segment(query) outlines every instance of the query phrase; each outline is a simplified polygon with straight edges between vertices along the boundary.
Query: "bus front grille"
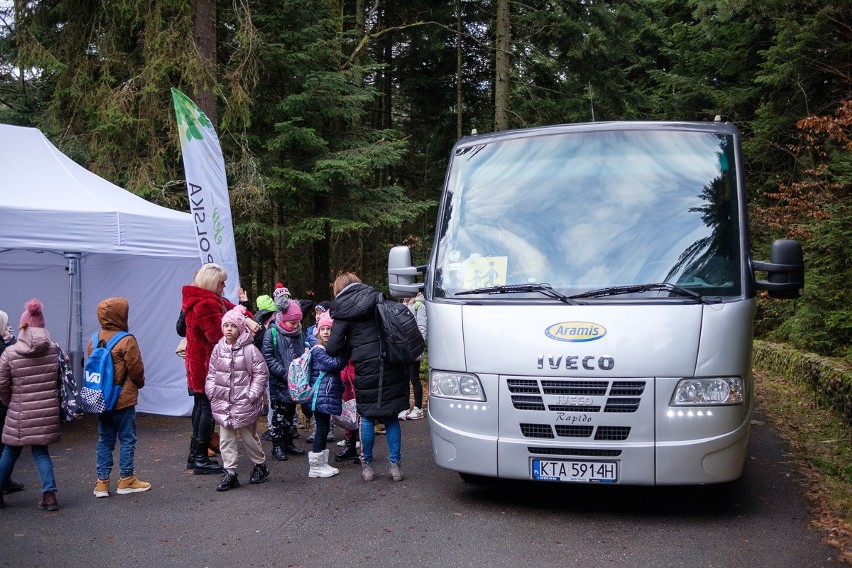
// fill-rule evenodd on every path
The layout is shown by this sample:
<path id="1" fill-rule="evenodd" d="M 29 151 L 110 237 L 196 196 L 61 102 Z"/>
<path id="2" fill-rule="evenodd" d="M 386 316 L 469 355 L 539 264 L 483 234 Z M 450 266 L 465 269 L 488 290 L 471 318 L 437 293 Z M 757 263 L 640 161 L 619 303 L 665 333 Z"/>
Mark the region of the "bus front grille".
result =
<path id="1" fill-rule="evenodd" d="M 563 448 L 541 447 L 528 446 L 527 449 L 530 454 L 561 456 L 603 457 L 617 457 L 621 455 L 622 451 L 617 449 L 597 449 L 575 448 Z"/>
<path id="2" fill-rule="evenodd" d="M 514 409 L 525 411 L 544 411 L 584 413 L 633 413 L 639 409 L 647 381 L 583 381 L 544 379 L 529 379 L 511 378 L 506 381 Z M 575 397 L 606 397 L 605 406 L 584 404 L 566 404 L 558 398 Z M 548 395 L 556 398 L 545 399 Z"/>
<path id="3" fill-rule="evenodd" d="M 550 425 L 544 424 L 536 424 L 522 423 L 520 426 L 521 432 L 525 437 L 532 438 L 553 439 L 554 437 L 553 431 Z"/>

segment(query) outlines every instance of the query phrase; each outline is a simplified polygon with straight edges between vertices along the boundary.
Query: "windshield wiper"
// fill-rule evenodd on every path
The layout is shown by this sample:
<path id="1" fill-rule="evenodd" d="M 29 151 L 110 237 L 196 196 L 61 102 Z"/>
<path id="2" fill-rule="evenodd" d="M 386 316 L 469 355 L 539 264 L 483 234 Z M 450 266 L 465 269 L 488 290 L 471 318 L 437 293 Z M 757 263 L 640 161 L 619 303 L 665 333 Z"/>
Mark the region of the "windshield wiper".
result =
<path id="1" fill-rule="evenodd" d="M 716 297 L 706 297 L 694 291 L 669 283 L 664 282 L 662 283 L 652 283 L 609 287 L 590 291 L 570 296 L 570 299 L 591 298 L 655 291 L 666 291 L 674 295 L 683 296 L 693 298 L 699 302 L 710 304 L 720 303 L 722 298 Z"/>
<path id="2" fill-rule="evenodd" d="M 526 293 L 531 292 L 538 292 L 544 295 L 561 301 L 568 304 L 576 304 L 572 299 L 561 293 L 555 290 L 548 283 L 540 283 L 536 284 L 526 284 L 504 285 L 477 288 L 458 292 L 454 295 L 485 294 Z"/>

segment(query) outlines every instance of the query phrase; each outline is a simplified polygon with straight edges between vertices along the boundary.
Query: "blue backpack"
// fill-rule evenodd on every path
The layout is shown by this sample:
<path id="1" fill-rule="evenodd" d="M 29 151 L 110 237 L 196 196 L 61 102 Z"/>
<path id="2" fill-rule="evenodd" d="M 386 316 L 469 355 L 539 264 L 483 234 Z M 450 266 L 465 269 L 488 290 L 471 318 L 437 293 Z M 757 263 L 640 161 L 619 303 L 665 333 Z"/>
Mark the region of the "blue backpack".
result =
<path id="1" fill-rule="evenodd" d="M 114 385 L 114 366 L 111 351 L 117 342 L 130 334 L 121 330 L 107 343 L 98 340 L 99 332 L 95 333 L 92 339 L 93 350 L 86 362 L 84 370 L 84 382 L 80 393 L 83 411 L 92 414 L 97 414 L 112 410 L 124 385 Z"/>
<path id="2" fill-rule="evenodd" d="M 318 392 L 317 388 L 326 372 L 321 372 L 316 380 L 312 385 L 310 381 L 312 362 L 312 349 L 304 352 L 300 357 L 293 360 L 290 364 L 288 370 L 288 387 L 290 395 L 294 403 L 302 404 L 310 402 L 314 405 L 317 397 Z"/>

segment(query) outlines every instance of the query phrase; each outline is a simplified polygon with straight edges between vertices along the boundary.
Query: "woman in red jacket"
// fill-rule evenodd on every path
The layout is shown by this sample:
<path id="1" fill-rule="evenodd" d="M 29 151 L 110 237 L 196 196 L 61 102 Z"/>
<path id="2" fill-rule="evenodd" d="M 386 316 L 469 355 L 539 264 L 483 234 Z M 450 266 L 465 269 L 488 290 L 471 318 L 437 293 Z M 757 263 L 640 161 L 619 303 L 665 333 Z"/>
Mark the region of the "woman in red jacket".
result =
<path id="1" fill-rule="evenodd" d="M 184 286 L 182 290 L 182 310 L 185 314 L 186 332 L 186 341 L 185 362 L 189 394 L 195 398 L 192 415 L 193 432 L 187 466 L 195 474 L 205 474 L 222 473 L 222 468 L 217 461 L 208 459 L 207 450 L 214 426 L 210 402 L 205 393 L 205 384 L 210 358 L 213 348 L 222 336 L 221 324 L 223 315 L 236 306 L 222 296 L 227 278 L 227 273 L 223 267 L 214 263 L 209 263 L 202 266 L 196 273 L 192 285 Z M 249 319 L 246 323 L 252 333 L 257 329 L 258 324 Z M 246 299 L 243 291 L 239 288 L 240 300 Z"/>

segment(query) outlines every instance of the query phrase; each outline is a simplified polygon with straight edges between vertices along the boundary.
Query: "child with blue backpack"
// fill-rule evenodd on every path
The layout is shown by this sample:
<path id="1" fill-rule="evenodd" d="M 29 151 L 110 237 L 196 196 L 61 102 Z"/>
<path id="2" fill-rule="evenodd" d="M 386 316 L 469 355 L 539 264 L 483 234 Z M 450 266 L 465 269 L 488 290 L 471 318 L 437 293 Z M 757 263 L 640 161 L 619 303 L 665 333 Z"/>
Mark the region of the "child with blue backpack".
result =
<path id="1" fill-rule="evenodd" d="M 283 462 L 288 459 L 288 455 L 305 455 L 305 450 L 294 445 L 292 432 L 297 406 L 290 395 L 288 384 L 288 371 L 290 363 L 301 356 L 305 351 L 305 336 L 301 324 L 302 312 L 297 302 L 292 301 L 288 289 L 282 286 L 276 288 L 273 294 L 276 312 L 264 335 L 262 346 L 262 353 L 269 370 L 269 395 L 272 419 L 270 425 L 273 447 L 272 458 Z"/>
<path id="2" fill-rule="evenodd" d="M 330 337 L 333 321 L 330 315 L 327 311 L 320 315 L 317 324 L 317 343 L 312 349 L 310 382 L 314 387 L 314 395 L 311 405 L 317 429 L 312 442 L 312 450 L 309 454 L 309 478 L 322 478 L 331 477 L 338 474 L 339 470 L 328 465 L 329 451 L 326 447 L 328 441 L 327 436 L 330 430 L 331 416 L 340 415 L 342 410 L 343 385 L 339 374 L 346 364 L 349 357 L 335 357 L 328 354 L 325 347 Z"/>
<path id="3" fill-rule="evenodd" d="M 138 480 L 135 474 L 135 451 L 137 443 L 136 426 L 136 407 L 138 400 L 138 390 L 145 386 L 144 368 L 139 347 L 135 337 L 128 334 L 121 338 L 111 350 L 113 369 L 113 384 L 121 389 L 112 409 L 98 414 L 98 428 L 99 436 L 96 453 L 97 480 L 93 493 L 96 498 L 108 497 L 110 484 L 109 478 L 113 465 L 113 452 L 117 439 L 119 443 L 119 465 L 120 477 L 117 489 L 118 495 L 149 491 L 151 483 Z M 127 298 L 113 297 L 101 301 L 97 307 L 97 317 L 102 329 L 89 342 L 87 353 L 91 355 L 96 346 L 108 343 L 117 334 L 128 331 L 129 302 Z"/>

